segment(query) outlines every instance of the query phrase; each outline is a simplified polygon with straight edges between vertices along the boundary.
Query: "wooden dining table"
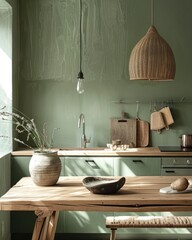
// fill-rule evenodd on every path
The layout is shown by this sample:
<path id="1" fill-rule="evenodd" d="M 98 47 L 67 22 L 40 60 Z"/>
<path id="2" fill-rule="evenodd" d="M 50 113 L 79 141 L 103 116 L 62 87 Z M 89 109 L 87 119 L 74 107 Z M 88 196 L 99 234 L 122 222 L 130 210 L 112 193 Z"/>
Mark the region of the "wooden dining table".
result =
<path id="1" fill-rule="evenodd" d="M 184 193 L 170 194 L 160 193 L 160 189 L 169 186 L 171 182 L 180 177 L 172 176 L 134 176 L 126 177 L 126 183 L 116 194 L 93 194 L 83 186 L 82 181 L 83 177 L 65 177 L 61 176 L 55 186 L 39 186 L 35 185 L 30 177 L 24 177 L 19 181 L 6 193 L 0 198 L 0 211 L 33 211 L 37 216 L 32 237 L 32 240 L 52 240 L 54 239 L 58 216 L 60 211 L 82 211 L 113 212 L 163 212 L 168 211 L 172 212 L 179 211 L 187 212 L 192 211 L 192 192 Z M 120 177 L 112 177 L 116 179 Z M 189 179 L 191 177 L 185 176 Z"/>

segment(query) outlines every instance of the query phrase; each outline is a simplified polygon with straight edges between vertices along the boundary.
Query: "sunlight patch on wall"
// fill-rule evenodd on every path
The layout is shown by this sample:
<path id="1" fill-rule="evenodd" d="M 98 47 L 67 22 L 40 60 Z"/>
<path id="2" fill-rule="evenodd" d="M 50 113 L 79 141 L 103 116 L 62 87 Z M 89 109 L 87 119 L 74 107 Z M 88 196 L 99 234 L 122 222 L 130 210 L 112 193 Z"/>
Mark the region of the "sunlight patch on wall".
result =
<path id="1" fill-rule="evenodd" d="M 10 111 L 12 108 L 12 9 L 10 5 L 6 2 L 4 1 L 0 1 L 0 109 L 6 106 L 6 111 Z M 0 146 L 1 144 L 0 154 L 3 155 L 12 150 L 12 124 L 9 122 L 0 119 Z"/>
<path id="2" fill-rule="evenodd" d="M 0 50 L 0 64 L 1 68 L 0 73 L 0 79 L 1 97 L 1 105 L 4 104 L 6 104 L 4 105 L 10 104 L 10 100 L 12 99 L 12 80 L 11 82 L 12 76 L 12 65 L 11 67 L 12 62 L 9 56 L 7 56 L 5 52 L 1 49 Z"/>

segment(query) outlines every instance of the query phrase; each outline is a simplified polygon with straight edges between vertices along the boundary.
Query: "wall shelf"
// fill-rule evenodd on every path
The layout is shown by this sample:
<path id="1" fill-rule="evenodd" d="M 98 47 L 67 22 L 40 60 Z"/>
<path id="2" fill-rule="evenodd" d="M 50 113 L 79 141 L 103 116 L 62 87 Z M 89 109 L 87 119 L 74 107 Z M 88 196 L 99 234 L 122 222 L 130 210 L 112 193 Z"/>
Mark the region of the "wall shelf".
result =
<path id="1" fill-rule="evenodd" d="M 181 104 L 187 104 L 192 103 L 192 99 L 187 99 L 184 97 L 183 97 L 179 99 L 159 99 L 143 100 L 135 100 L 121 99 L 112 101 L 112 103 L 117 104 L 149 104 L 153 105 L 160 104 L 166 105 Z"/>

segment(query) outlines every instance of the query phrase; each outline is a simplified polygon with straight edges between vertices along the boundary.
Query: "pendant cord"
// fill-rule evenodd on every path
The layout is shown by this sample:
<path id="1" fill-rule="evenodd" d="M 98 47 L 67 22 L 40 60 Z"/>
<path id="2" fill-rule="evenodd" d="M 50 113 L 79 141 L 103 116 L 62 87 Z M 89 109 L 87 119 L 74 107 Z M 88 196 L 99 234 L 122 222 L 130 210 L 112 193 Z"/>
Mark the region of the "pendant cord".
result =
<path id="1" fill-rule="evenodd" d="M 79 28 L 80 32 L 80 72 L 82 72 L 82 0 L 80 0 L 80 30 Z"/>
<path id="2" fill-rule="evenodd" d="M 154 24 L 154 0 L 151 0 L 151 26 L 155 25 Z"/>

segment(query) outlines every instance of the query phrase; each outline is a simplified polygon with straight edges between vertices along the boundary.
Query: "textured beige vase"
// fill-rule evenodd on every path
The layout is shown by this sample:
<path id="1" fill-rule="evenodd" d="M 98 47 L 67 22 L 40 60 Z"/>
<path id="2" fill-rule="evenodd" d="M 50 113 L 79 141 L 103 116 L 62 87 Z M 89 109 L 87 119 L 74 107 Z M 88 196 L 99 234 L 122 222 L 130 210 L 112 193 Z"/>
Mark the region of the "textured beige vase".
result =
<path id="1" fill-rule="evenodd" d="M 61 161 L 58 155 L 57 156 L 57 152 L 34 152 L 32 157 L 30 161 L 29 167 L 29 171 L 32 179 L 35 184 L 41 186 L 48 186 L 55 185 L 57 182 L 61 172 Z"/>

